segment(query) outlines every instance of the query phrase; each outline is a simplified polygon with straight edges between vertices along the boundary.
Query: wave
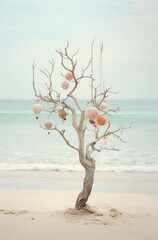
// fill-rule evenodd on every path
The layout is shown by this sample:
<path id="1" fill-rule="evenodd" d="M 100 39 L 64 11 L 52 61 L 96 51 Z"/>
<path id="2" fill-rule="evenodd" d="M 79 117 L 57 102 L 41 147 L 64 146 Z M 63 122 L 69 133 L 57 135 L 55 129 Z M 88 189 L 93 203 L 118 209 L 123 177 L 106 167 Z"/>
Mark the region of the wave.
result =
<path id="1" fill-rule="evenodd" d="M 69 172 L 72 171 L 74 172 L 83 171 L 85 170 L 82 167 L 78 166 L 79 167 L 69 166 L 71 165 L 67 166 L 66 165 L 62 166 L 57 165 L 57 166 L 52 164 L 48 165 L 40 164 L 28 164 L 24 166 L 23 164 L 19 165 L 13 164 L 15 165 L 5 164 L 0 164 L 0 171 L 62 171 L 60 172 L 65 171 Z M 109 166 L 104 169 L 100 167 L 97 167 L 96 170 L 98 172 L 135 172 L 154 173 L 158 173 L 158 166 L 148 167 L 150 166 L 141 166 L 138 168 L 137 166 L 133 166 L 131 167 L 127 166 L 113 167 Z"/>
<path id="2" fill-rule="evenodd" d="M 8 150 L 1 148 L 1 154 L 0 159 L 4 159 L 0 161 L 0 170 L 16 170 L 47 171 L 83 171 L 83 167 L 80 164 L 78 160 L 78 156 L 73 154 L 75 152 L 67 151 L 67 152 L 57 149 L 52 151 L 48 148 L 40 151 L 40 153 L 38 149 L 33 153 L 25 151 L 14 150 L 9 152 Z M 130 149 L 125 149 L 119 152 L 109 152 L 95 153 L 94 157 L 96 161 L 96 171 L 107 172 L 158 172 L 158 151 L 152 150 L 153 151 L 144 150 L 142 153 L 142 150 Z"/>

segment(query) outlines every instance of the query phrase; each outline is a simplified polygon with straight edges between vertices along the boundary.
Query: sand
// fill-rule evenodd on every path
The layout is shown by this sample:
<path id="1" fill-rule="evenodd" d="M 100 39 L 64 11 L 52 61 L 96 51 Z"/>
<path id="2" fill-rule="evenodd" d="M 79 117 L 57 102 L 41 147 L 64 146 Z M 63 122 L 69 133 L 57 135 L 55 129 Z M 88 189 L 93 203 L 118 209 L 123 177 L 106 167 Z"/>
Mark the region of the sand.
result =
<path id="1" fill-rule="evenodd" d="M 96 173 L 96 183 L 94 189 L 88 202 L 88 206 L 84 210 L 76 211 L 73 207 L 82 184 L 83 173 L 53 172 L 3 171 L 0 174 L 0 240 L 31 240 L 36 239 L 41 240 L 45 239 L 49 240 L 56 239 L 62 240 L 81 239 L 101 240 L 103 239 L 112 240 L 116 239 L 127 240 L 156 240 L 158 235 L 158 196 L 157 192 L 158 186 L 158 174 L 138 173 Z"/>

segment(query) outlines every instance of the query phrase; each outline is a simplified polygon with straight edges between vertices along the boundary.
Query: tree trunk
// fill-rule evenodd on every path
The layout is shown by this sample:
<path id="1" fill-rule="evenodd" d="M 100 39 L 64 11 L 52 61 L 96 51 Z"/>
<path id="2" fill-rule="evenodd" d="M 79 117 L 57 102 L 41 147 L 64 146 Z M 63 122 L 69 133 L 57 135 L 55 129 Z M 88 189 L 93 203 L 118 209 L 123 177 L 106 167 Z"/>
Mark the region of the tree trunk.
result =
<path id="1" fill-rule="evenodd" d="M 81 127 L 79 133 L 78 131 L 79 143 L 79 159 L 82 166 L 84 167 L 85 171 L 85 176 L 83 184 L 83 189 L 78 196 L 75 206 L 78 210 L 84 207 L 85 206 L 90 194 L 91 194 L 93 184 L 94 180 L 95 166 L 95 160 L 91 157 L 89 149 L 89 144 L 88 147 L 86 149 L 86 153 L 85 155 L 84 142 L 84 132 Z M 83 126 L 85 114 L 86 113 L 83 113 L 84 115 L 82 116 L 81 117 L 81 122 Z"/>
<path id="2" fill-rule="evenodd" d="M 91 194 L 93 184 L 94 180 L 95 168 L 95 163 L 93 159 L 91 159 L 90 163 L 88 159 L 89 164 L 84 166 L 85 170 L 85 176 L 83 184 L 83 189 L 80 193 L 77 199 L 75 207 L 79 210 L 80 209 L 84 207 L 85 206 L 90 194 Z"/>

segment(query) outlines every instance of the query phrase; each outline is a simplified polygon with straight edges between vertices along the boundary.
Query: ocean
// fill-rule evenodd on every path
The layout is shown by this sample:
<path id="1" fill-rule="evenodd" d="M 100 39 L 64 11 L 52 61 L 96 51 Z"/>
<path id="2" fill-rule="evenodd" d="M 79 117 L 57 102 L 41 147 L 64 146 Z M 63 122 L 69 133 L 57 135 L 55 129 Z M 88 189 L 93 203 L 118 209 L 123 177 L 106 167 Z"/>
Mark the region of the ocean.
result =
<path id="1" fill-rule="evenodd" d="M 4 100 L 0 99 L 0 170 L 28 170 L 73 171 L 82 171 L 83 169 L 79 162 L 77 152 L 67 146 L 59 134 L 53 131 L 48 135 L 48 131 L 39 127 L 38 121 L 32 111 L 33 100 L 15 100 L 8 99 Z M 108 107 L 117 106 L 121 108 L 120 112 L 107 117 L 112 123 L 112 129 L 115 129 L 120 126 L 129 126 L 132 121 L 132 127 L 124 131 L 122 137 L 125 143 L 121 143 L 116 139 L 107 139 L 107 147 L 110 147 L 113 143 L 121 149 L 118 151 L 104 151 L 100 153 L 95 153 L 94 157 L 96 161 L 96 171 L 133 172 L 158 172 L 158 100 L 146 100 L 148 99 L 138 100 L 119 99 L 117 100 L 109 100 L 107 103 Z M 57 123 L 60 128 L 66 129 L 65 133 L 73 144 L 77 145 L 77 140 L 76 135 L 71 126 L 71 114 L 69 113 L 66 121 L 62 122 L 57 115 L 52 115 L 52 121 Z M 87 142 L 93 140 L 94 133 L 91 131 L 87 131 Z M 40 118 L 42 123 L 48 118 L 47 114 L 42 113 Z M 86 100 L 80 100 L 80 104 L 86 109 Z M 104 127 L 100 127 L 102 132 Z M 89 126 L 90 130 L 93 126 Z M 102 145 L 103 141 L 99 144 Z"/>

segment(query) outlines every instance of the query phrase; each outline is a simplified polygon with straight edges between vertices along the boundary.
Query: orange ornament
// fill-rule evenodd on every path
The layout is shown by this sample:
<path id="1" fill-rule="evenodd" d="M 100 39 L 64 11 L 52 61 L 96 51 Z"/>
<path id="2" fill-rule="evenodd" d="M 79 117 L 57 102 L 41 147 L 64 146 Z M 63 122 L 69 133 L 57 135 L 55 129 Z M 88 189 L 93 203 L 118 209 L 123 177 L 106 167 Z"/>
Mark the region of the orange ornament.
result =
<path id="1" fill-rule="evenodd" d="M 105 116 L 99 116 L 97 119 L 97 121 L 98 125 L 102 126 L 106 124 L 107 120 Z"/>
<path id="2" fill-rule="evenodd" d="M 64 110 L 60 110 L 58 113 L 59 117 L 63 119 L 65 119 L 67 115 L 67 114 Z"/>

